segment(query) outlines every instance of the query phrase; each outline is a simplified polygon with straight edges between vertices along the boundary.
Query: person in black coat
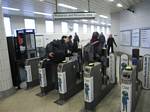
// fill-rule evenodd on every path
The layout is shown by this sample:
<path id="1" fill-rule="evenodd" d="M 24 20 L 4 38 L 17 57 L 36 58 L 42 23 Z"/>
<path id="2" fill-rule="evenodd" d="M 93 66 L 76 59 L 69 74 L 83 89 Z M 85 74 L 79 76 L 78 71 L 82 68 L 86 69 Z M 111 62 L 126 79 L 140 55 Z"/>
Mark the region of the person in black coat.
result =
<path id="1" fill-rule="evenodd" d="M 112 34 L 110 34 L 108 40 L 107 41 L 108 53 L 108 57 L 109 55 L 110 49 L 111 47 L 111 52 L 114 53 L 113 45 L 114 43 L 117 48 L 117 45 L 113 37 L 112 38 Z"/>
<path id="2" fill-rule="evenodd" d="M 46 70 L 46 71 L 48 82 L 47 81 L 48 85 L 52 83 L 54 84 L 56 89 L 58 89 L 58 81 L 57 72 L 57 68 L 58 64 L 64 60 L 65 60 L 65 58 L 67 55 L 67 47 L 68 49 L 67 45 L 69 41 L 69 37 L 65 36 L 63 36 L 61 40 L 54 40 L 48 44 L 47 43 L 46 50 L 46 58 L 50 59 L 49 60 L 44 62 L 44 64 L 43 65 Z"/>
<path id="3" fill-rule="evenodd" d="M 67 55 L 68 45 L 68 44 L 70 41 L 69 37 L 65 36 L 63 36 L 61 40 L 54 40 L 47 45 L 46 48 L 46 54 L 49 59 L 59 62 L 65 59 L 66 55 Z"/>

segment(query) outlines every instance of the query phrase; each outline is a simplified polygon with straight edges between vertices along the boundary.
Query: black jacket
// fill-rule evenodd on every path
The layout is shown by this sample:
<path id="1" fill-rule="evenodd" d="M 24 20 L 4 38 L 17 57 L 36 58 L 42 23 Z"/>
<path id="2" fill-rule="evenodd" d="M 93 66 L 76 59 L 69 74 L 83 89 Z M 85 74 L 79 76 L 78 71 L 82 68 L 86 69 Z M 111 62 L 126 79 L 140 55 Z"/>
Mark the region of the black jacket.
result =
<path id="1" fill-rule="evenodd" d="M 115 41 L 114 38 L 108 38 L 107 43 L 108 46 L 113 46 L 113 42 L 117 47 L 117 45 Z"/>
<path id="2" fill-rule="evenodd" d="M 54 57 L 53 60 L 60 61 L 64 60 L 66 56 L 67 52 L 67 47 L 63 40 L 53 40 L 53 41 L 48 44 L 47 43 L 46 50 L 46 54 L 48 58 L 50 58 L 49 55 L 49 53 L 53 52 L 54 53 Z"/>

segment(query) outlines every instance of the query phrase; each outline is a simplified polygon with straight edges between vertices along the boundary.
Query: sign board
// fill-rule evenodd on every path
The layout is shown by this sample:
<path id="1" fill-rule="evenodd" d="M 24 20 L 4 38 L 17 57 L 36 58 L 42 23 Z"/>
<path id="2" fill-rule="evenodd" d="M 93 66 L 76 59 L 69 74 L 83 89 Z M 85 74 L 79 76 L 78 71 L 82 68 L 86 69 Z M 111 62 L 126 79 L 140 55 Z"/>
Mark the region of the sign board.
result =
<path id="1" fill-rule="evenodd" d="M 142 85 L 144 89 L 150 89 L 150 55 L 146 55 L 144 56 L 143 67 L 143 81 Z"/>
<path id="2" fill-rule="evenodd" d="M 94 88 L 93 81 L 93 77 L 84 77 L 84 98 L 85 102 L 89 102 L 89 103 L 93 101 L 94 99 Z"/>
<path id="3" fill-rule="evenodd" d="M 39 72 L 40 80 L 40 87 L 46 87 L 47 85 L 47 83 L 46 72 L 45 68 L 39 68 Z"/>
<path id="4" fill-rule="evenodd" d="M 140 37 L 140 29 L 136 29 L 132 30 L 132 46 L 135 47 L 139 47 L 139 43 L 140 39 L 139 41 Z"/>
<path id="5" fill-rule="evenodd" d="M 95 19 L 96 15 L 96 13 L 94 12 L 61 12 L 57 13 L 54 13 L 53 16 L 54 20 L 61 20 L 64 19 L 62 20 L 67 19 Z"/>
<path id="6" fill-rule="evenodd" d="M 109 75 L 110 83 L 113 83 L 111 84 L 115 83 L 115 75 L 116 77 L 115 72 L 115 66 L 116 66 L 115 62 L 115 58 L 114 54 L 110 54 L 109 59 Z"/>
<path id="7" fill-rule="evenodd" d="M 146 48 L 150 48 L 150 29 L 142 29 L 141 32 L 141 47 Z"/>
<path id="8" fill-rule="evenodd" d="M 27 82 L 32 82 L 32 78 L 31 67 L 30 65 L 26 66 L 25 65 L 25 69 L 27 74 Z"/>
<path id="9" fill-rule="evenodd" d="M 66 72 L 58 72 L 58 83 L 59 93 L 63 94 L 67 92 L 67 88 L 66 79 Z"/>
<path id="10" fill-rule="evenodd" d="M 131 112 L 132 110 L 132 85 L 130 84 L 121 84 L 121 112 Z"/>
<path id="11" fill-rule="evenodd" d="M 121 45 L 128 46 L 132 45 L 131 44 L 131 31 L 122 31 L 120 35 L 120 39 Z"/>

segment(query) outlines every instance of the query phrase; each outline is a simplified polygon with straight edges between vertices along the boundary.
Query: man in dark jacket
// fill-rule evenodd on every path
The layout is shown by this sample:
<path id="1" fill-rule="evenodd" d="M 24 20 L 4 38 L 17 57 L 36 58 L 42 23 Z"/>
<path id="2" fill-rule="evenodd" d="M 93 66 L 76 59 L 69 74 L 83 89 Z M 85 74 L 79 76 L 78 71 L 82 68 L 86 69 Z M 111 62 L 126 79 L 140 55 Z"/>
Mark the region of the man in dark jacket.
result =
<path id="1" fill-rule="evenodd" d="M 67 54 L 67 50 L 68 46 L 67 44 L 69 43 L 69 37 L 65 36 L 63 36 L 61 40 L 55 40 L 49 43 L 46 47 L 46 53 L 48 58 L 52 60 L 59 62 L 58 63 L 63 60 L 65 59 L 63 58 L 65 58 Z"/>
<path id="2" fill-rule="evenodd" d="M 110 49 L 111 47 L 111 52 L 114 53 L 113 45 L 114 43 L 117 48 L 117 45 L 113 37 L 112 38 L 112 34 L 111 33 L 107 41 L 108 50 L 108 54 L 109 56 Z"/>
<path id="3" fill-rule="evenodd" d="M 44 67 L 46 70 L 47 77 L 47 81 L 48 85 L 51 85 L 52 83 L 54 84 L 56 89 L 58 89 L 58 84 L 57 69 L 58 63 L 59 63 L 64 60 L 67 55 L 67 44 L 69 41 L 69 37 L 65 36 L 63 36 L 61 40 L 54 40 L 48 44 L 47 43 L 46 50 L 46 58 L 50 59 L 48 60 L 50 61 L 45 61 L 43 65 L 44 65 Z"/>

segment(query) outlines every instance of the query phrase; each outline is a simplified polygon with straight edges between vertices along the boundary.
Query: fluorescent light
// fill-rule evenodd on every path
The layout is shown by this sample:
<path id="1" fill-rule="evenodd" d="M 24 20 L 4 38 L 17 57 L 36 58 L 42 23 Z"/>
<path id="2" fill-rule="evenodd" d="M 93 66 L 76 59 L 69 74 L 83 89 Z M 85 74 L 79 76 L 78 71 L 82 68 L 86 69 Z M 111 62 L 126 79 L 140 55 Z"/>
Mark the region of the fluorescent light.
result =
<path id="1" fill-rule="evenodd" d="M 109 2 L 113 2 L 115 0 L 108 0 Z"/>
<path id="2" fill-rule="evenodd" d="M 52 16 L 52 14 L 40 12 L 32 12 L 35 14 L 43 15 L 48 16 Z"/>
<path id="3" fill-rule="evenodd" d="M 20 9 L 8 7 L 2 7 L 3 9 L 15 11 L 20 11 Z"/>
<path id="4" fill-rule="evenodd" d="M 77 8 L 72 6 L 61 3 L 59 3 L 58 6 L 70 9 L 77 10 Z"/>
<path id="5" fill-rule="evenodd" d="M 102 25 L 105 25 L 107 23 L 101 22 Z"/>
<path id="6" fill-rule="evenodd" d="M 124 6 L 120 3 L 117 3 L 117 7 L 122 7 Z"/>
<path id="7" fill-rule="evenodd" d="M 98 21 L 92 20 L 91 19 L 91 23 L 98 23 Z"/>
<path id="8" fill-rule="evenodd" d="M 89 20 L 83 19 L 82 20 L 83 22 L 87 22 Z"/>
<path id="9" fill-rule="evenodd" d="M 84 12 L 89 12 L 86 10 L 84 10 Z"/>
<path id="10" fill-rule="evenodd" d="M 102 18 L 103 18 L 107 19 L 108 17 L 104 15 L 98 15 Z"/>
<path id="11" fill-rule="evenodd" d="M 110 22 L 109 24 L 106 25 L 111 26 Z"/>

